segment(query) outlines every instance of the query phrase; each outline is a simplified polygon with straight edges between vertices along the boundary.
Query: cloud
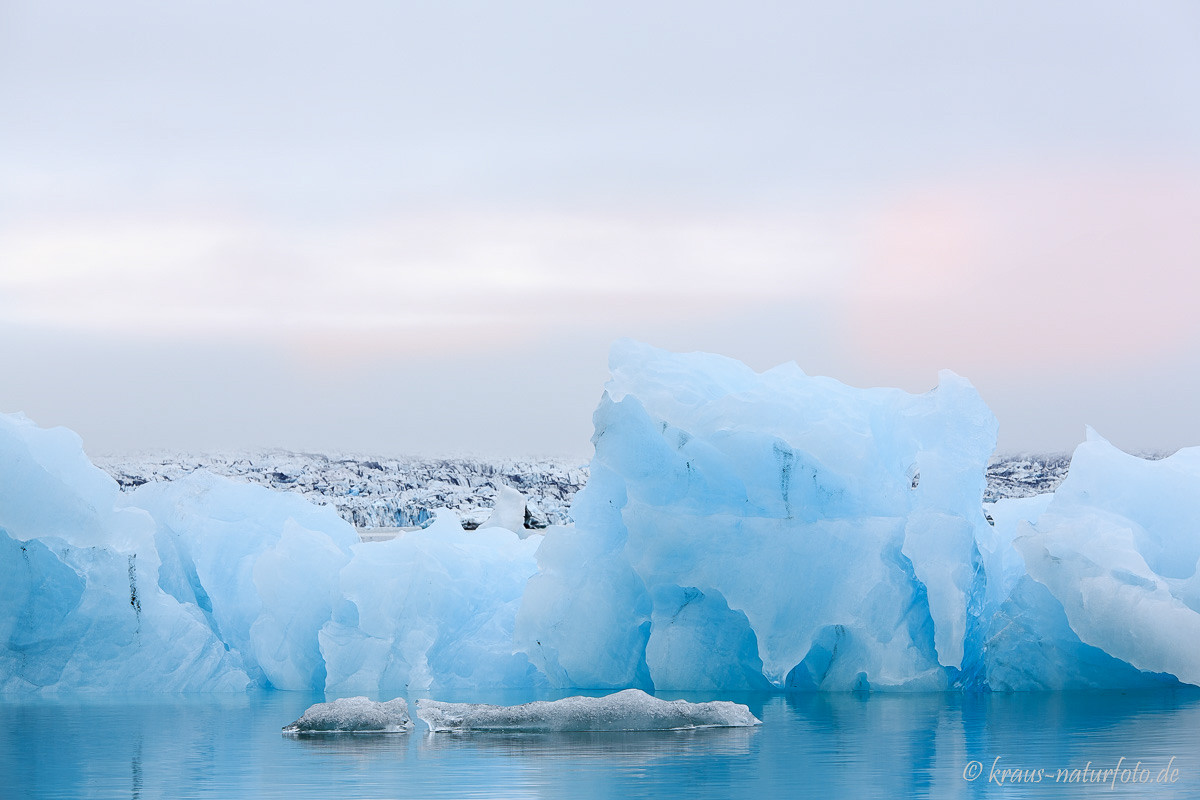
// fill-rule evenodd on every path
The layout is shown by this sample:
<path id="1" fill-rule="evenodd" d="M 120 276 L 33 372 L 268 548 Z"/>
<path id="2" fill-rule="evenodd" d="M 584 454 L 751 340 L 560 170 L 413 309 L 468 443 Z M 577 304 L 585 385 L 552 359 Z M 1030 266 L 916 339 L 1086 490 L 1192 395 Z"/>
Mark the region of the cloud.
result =
<path id="1" fill-rule="evenodd" d="M 557 329 L 654 317 L 664 321 L 713 318 L 779 299 L 813 297 L 838 290 L 842 244 L 816 221 L 796 215 L 606 214 L 502 211 L 394 213 L 363 222 L 315 227 L 230 218 L 60 218 L 12 231 L 0 241 L 0 316 L 9 322 L 86 332 L 133 333 L 178 339 L 259 337 L 289 346 L 324 350 L 344 344 L 348 352 L 383 348 L 393 351 L 496 347 L 498 327 L 512 337 L 553 336 Z"/>
<path id="2" fill-rule="evenodd" d="M 876 361 L 913 364 L 935 358 L 966 372 L 981 368 L 1088 369 L 1132 363 L 1171 352 L 1200 337 L 1200 318 L 1192 307 L 1200 289 L 1195 263 L 1200 251 L 1200 173 L 1183 167 L 1110 163 L 1089 166 L 1058 166 L 971 177 L 916 188 L 899 194 L 865 219 L 863 268 L 851 298 L 851 325 L 859 350 Z"/>

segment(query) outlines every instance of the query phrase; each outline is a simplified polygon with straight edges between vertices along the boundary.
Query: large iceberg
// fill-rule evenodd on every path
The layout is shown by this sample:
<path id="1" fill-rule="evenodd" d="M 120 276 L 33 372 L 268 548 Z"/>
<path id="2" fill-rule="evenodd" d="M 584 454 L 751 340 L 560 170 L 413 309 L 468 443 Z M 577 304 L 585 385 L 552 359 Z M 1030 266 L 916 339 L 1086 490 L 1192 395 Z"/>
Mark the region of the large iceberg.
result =
<path id="1" fill-rule="evenodd" d="M 744 727 L 760 725 L 760 721 L 752 715 L 747 706 L 727 701 L 693 703 L 683 700 L 667 701 L 653 697 L 638 689 L 629 689 L 601 697 L 571 697 L 553 701 L 539 701 L 513 706 L 441 702 L 423 699 L 417 701 L 417 716 L 434 732 L 488 731 L 527 732 L 676 730 L 715 727 Z"/>
<path id="2" fill-rule="evenodd" d="M 524 531 L 521 497 L 505 491 L 487 524 L 467 532 L 451 512 L 388 542 L 364 542 L 333 512 L 298 496 L 200 473 L 124 493 L 84 456 L 79 438 L 64 429 L 42 430 L 22 416 L 0 416 L 0 692 L 106 689 L 221 691 L 260 687 L 385 695 L 471 688 L 698 690 L 1028 690 L 1131 687 L 1200 682 L 1200 545 L 1193 499 L 1200 495 L 1200 448 L 1155 461 L 1127 456 L 1090 432 L 1056 493 L 983 505 L 985 466 L 995 444 L 997 422 L 968 381 L 946 371 L 928 394 L 855 388 L 784 365 L 761 374 L 722 356 L 670 353 L 624 340 L 611 351 L 611 379 L 597 409 L 590 479 L 571 507 L 575 524 Z"/>
<path id="3" fill-rule="evenodd" d="M 704 354 L 675 355 L 626 340 L 613 346 L 612 378 L 595 414 L 595 453 L 588 483 L 573 503 L 574 529 L 550 529 L 538 554 L 540 573 L 530 582 L 517 624 L 518 642 L 555 685 L 756 688 L 769 684 L 810 689 L 898 688 L 945 689 L 962 663 L 972 594 L 980 584 L 976 539 L 987 526 L 982 510 L 985 464 L 995 445 L 996 420 L 968 382 L 945 371 L 936 390 L 919 396 L 892 389 L 857 390 L 827 378 L 807 377 L 793 363 L 759 374 L 731 359 Z"/>
<path id="4" fill-rule="evenodd" d="M 79 437 L 64 428 L 42 430 L 21 415 L 0 415 L 0 691 L 21 692 L 54 689 L 137 688 L 168 691 L 242 690 L 251 682 L 237 657 L 214 632 L 198 605 L 179 602 L 158 585 L 160 562 L 155 543 L 156 523 L 146 511 L 126 506 L 114 480 L 86 460 Z"/>
<path id="5" fill-rule="evenodd" d="M 21 416 L 0 416 L 0 692 L 108 689 L 159 691 L 239 691 L 251 687 L 306 690 L 371 691 L 494 685 L 529 688 L 546 684 L 512 644 L 513 621 L 526 579 L 536 570 L 534 555 L 540 535 L 525 538 L 496 524 L 479 531 L 465 531 L 450 512 L 429 528 L 386 542 L 360 544 L 356 532 L 330 508 L 313 505 L 299 495 L 233 481 L 200 471 L 171 482 L 147 484 L 124 496 L 110 477 L 87 462 L 78 437 L 65 429 L 43 430 Z"/>

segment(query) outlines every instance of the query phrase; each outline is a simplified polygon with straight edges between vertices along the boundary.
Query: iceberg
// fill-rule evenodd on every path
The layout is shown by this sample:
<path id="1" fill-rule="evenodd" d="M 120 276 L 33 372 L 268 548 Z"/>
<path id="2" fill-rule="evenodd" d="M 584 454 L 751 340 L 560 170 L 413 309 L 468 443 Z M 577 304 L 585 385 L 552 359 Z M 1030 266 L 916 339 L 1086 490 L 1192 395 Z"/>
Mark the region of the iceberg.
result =
<path id="1" fill-rule="evenodd" d="M 542 537 L 536 534 L 523 539 L 514 531 L 494 525 L 466 532 L 453 512 L 441 509 L 430 527 L 406 533 L 390 541 L 352 545 L 352 556 L 336 575 L 336 601 L 324 623 L 309 629 L 317 635 L 325 666 L 326 691 L 394 693 L 462 688 L 531 688 L 547 685 L 523 654 L 515 651 L 512 635 L 514 620 L 528 579 L 536 570 L 535 553 Z"/>
<path id="2" fill-rule="evenodd" d="M 21 415 L 0 415 L 0 692 L 42 692 L 136 688 L 152 691 L 242 691 L 252 682 L 237 659 L 212 630 L 198 606 L 179 603 L 159 586 L 160 562 L 155 543 L 155 521 L 146 511 L 126 506 L 115 482 L 86 459 L 78 436 L 63 428 L 43 430 Z"/>
<path id="3" fill-rule="evenodd" d="M 1200 447 L 1151 461 L 1122 453 L 1090 430 L 1055 492 L 983 504 L 986 465 L 995 445 L 997 422 L 969 381 L 945 371 L 930 393 L 858 389 L 784 365 L 760 374 L 732 359 L 706 354 L 676 354 L 622 340 L 611 350 L 611 378 L 594 414 L 594 459 L 570 512 L 575 523 L 527 531 L 528 504 L 518 490 L 503 489 L 486 524 L 468 531 L 452 511 L 439 511 L 430 525 L 384 542 L 365 542 L 333 509 L 314 505 L 299 494 L 238 482 L 202 471 L 126 492 L 87 460 L 78 437 L 64 429 L 42 430 L 21 415 L 0 415 L 0 693 L 80 690 L 243 691 L 251 687 L 387 695 L 487 688 L 746 691 L 1022 691 L 1200 684 L 1200 545 L 1193 499 L 1200 495 Z"/>
<path id="4" fill-rule="evenodd" d="M 407 702 L 402 698 L 381 702 L 372 701 L 365 697 L 353 697 L 315 704 L 307 709 L 302 716 L 282 729 L 284 734 L 387 733 L 405 733 L 413 727 L 408 711 Z"/>
<path id="5" fill-rule="evenodd" d="M 555 686 L 642 687 L 758 686 L 828 689 L 883 688 L 935 690 L 948 688 L 963 660 L 971 596 L 981 582 L 976 539 L 988 526 L 982 511 L 985 467 L 995 444 L 997 421 L 967 381 L 945 371 L 936 390 L 919 396 L 892 389 L 857 390 L 827 378 L 808 377 L 792 363 L 758 374 L 737 361 L 707 354 L 672 354 L 627 340 L 615 344 L 609 361 L 613 377 L 595 414 L 594 452 L 589 480 L 572 505 L 575 529 L 548 529 L 517 620 L 516 641 Z"/>
<path id="6" fill-rule="evenodd" d="M 1121 452 L 1089 428 L 1086 441 L 1075 450 L 1068 475 L 1036 522 L 1023 524 L 1013 543 L 1024 559 L 1029 574 L 1059 604 L 1072 631 L 1085 643 L 1149 675 L 1166 674 L 1188 683 L 1200 684 L 1200 543 L 1194 499 L 1200 495 L 1200 448 L 1186 448 L 1165 459 L 1150 461 Z"/>
<path id="7" fill-rule="evenodd" d="M 1195 448 L 1156 462 L 1123 454 L 1089 428 L 1086 441 L 1075 450 L 1066 479 L 1053 493 L 1002 500 L 987 507 L 995 526 L 978 540 L 988 582 L 980 602 L 972 660 L 960 681 L 964 688 L 1017 691 L 1151 688 L 1188 682 L 1189 664 L 1196 664 L 1172 623 L 1195 625 L 1195 614 L 1175 606 L 1171 590 L 1186 598 L 1186 586 L 1154 574 L 1128 535 L 1137 528 L 1144 543 L 1154 536 L 1157 548 L 1196 548 L 1195 537 L 1187 530 L 1193 514 L 1188 497 L 1200 489 L 1190 465 L 1196 462 Z M 1178 569 L 1181 563 L 1174 553 L 1159 566 Z M 1138 624 L 1143 626 L 1132 645 L 1127 640 Z M 1169 607 L 1146 612 L 1156 601 Z M 1163 649 L 1175 651 L 1174 658 L 1163 657 Z M 1154 591 L 1162 580 L 1164 592 Z"/>
<path id="8" fill-rule="evenodd" d="M 65 429 L 42 430 L 20 415 L 0 415 L 0 692 L 45 692 L 87 689 L 166 691 L 242 691 L 251 687 L 342 692 L 492 686 L 535 688 L 546 683 L 512 643 L 513 621 L 542 536 L 522 531 L 528 538 L 494 524 L 479 531 L 466 531 L 449 511 L 428 528 L 384 543 L 360 543 L 356 531 L 329 507 L 316 506 L 296 494 L 233 481 L 199 470 L 172 482 L 148 483 L 127 494 L 85 458 L 79 438 Z M 525 503 L 513 489 L 500 516 L 511 522 Z"/>
<path id="9" fill-rule="evenodd" d="M 639 731 L 672 730 L 717 727 L 744 727 L 760 725 L 761 721 L 753 716 L 747 706 L 727 701 L 692 703 L 684 700 L 664 701 L 634 688 L 601 697 L 573 697 L 552 701 L 538 701 L 516 706 L 504 706 L 462 703 L 448 703 L 422 699 L 417 701 L 417 716 L 434 732 L 495 731 L 518 732 L 611 731 Z"/>
<path id="10" fill-rule="evenodd" d="M 295 691 L 323 687 L 326 668 L 317 637 L 320 627 L 330 617 L 337 594 L 339 572 L 350 560 L 350 546 L 359 540 L 356 531 L 330 508 L 313 505 L 299 495 L 232 481 L 201 470 L 173 482 L 147 483 L 129 495 L 129 503 L 150 513 L 156 524 L 155 542 L 162 561 L 158 584 L 181 604 L 201 610 L 212 631 L 240 660 L 240 667 L 261 686 Z"/>

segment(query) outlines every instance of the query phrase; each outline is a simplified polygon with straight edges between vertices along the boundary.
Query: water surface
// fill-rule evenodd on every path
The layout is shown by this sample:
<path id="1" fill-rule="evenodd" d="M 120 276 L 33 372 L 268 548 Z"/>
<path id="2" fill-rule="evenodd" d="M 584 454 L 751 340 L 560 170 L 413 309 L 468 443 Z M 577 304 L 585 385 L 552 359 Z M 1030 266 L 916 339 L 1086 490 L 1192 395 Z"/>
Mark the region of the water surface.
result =
<path id="1" fill-rule="evenodd" d="M 1200 797 L 1200 692 L 1178 690 L 1144 693 L 1004 695 L 731 695 L 660 693 L 663 698 L 729 699 L 748 704 L 764 724 L 759 728 L 633 733 L 515 734 L 430 734 L 418 723 L 412 734 L 292 738 L 279 731 L 322 696 L 283 692 L 228 696 L 0 698 L 0 798 L 221 798 L 481 798 L 802 797 L 851 798 L 1132 797 L 1175 798 Z M 533 698 L 459 695 L 438 699 L 518 702 Z M 1036 783 L 998 783 L 1005 770 L 1017 770 Z"/>

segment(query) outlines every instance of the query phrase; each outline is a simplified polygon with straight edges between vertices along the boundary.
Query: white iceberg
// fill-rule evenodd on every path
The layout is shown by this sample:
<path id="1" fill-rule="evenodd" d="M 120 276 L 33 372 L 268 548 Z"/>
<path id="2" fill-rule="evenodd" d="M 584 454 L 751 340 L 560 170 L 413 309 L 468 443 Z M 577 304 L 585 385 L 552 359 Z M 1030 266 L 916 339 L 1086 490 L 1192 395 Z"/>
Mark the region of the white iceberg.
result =
<path id="1" fill-rule="evenodd" d="M 684 700 L 664 701 L 634 688 L 601 697 L 573 697 L 552 701 L 539 701 L 513 706 L 442 702 L 421 699 L 417 701 L 417 715 L 433 732 L 474 731 L 545 732 L 581 731 L 637 731 L 674 730 L 717 727 L 743 727 L 760 725 L 761 721 L 754 717 L 746 706 L 727 701 L 692 703 Z"/>
<path id="2" fill-rule="evenodd" d="M 284 734 L 380 733 L 403 733 L 411 729 L 413 724 L 409 716 L 407 703 L 402 697 L 384 702 L 372 701 L 365 697 L 353 697 L 315 704 L 307 709 L 302 716 L 282 729 Z"/>

